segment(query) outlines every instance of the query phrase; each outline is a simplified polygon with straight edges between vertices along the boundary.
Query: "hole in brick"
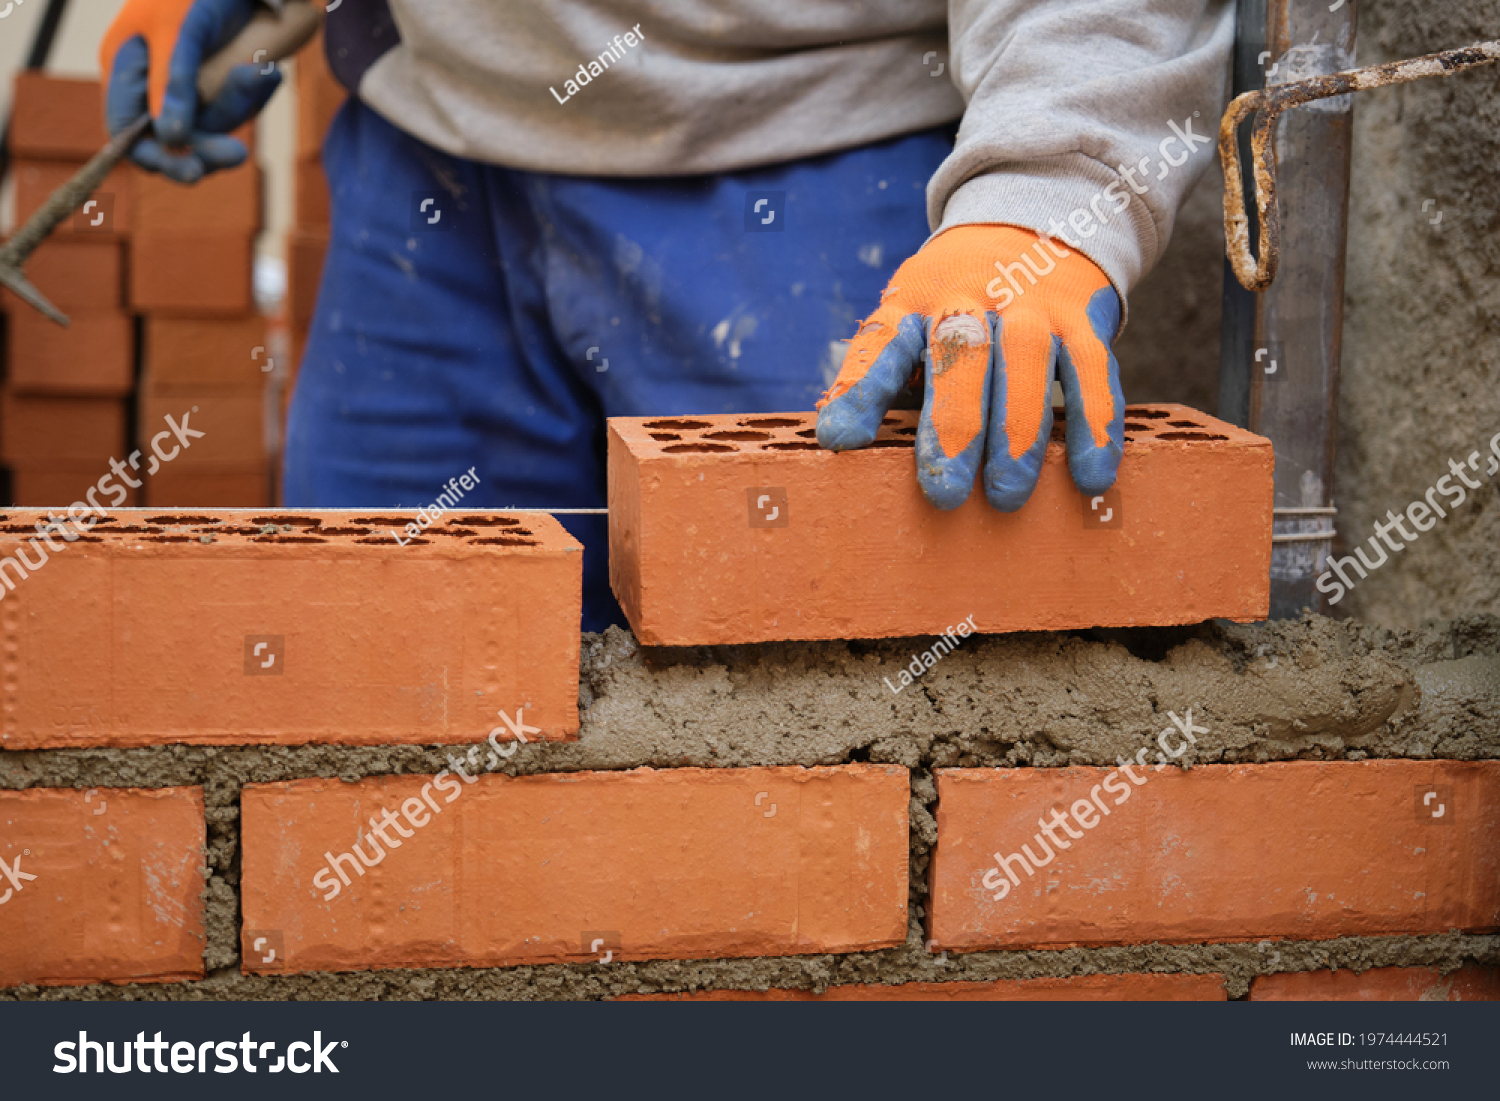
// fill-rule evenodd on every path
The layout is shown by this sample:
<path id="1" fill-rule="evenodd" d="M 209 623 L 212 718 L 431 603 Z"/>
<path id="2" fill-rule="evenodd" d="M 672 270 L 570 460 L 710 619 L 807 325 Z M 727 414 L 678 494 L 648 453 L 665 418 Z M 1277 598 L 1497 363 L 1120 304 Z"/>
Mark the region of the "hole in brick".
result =
<path id="1" fill-rule="evenodd" d="M 76 537 L 76 541 L 82 542 L 99 543 L 105 542 L 104 540 L 98 536 L 86 535 L 80 535 Z"/>
<path id="2" fill-rule="evenodd" d="M 143 536 L 143 541 L 163 543 L 186 543 L 195 541 L 196 537 L 194 536 L 182 534 L 156 534 Z"/>
<path id="3" fill-rule="evenodd" d="M 505 535 L 503 536 L 494 536 L 474 539 L 470 542 L 476 545 L 523 546 L 536 546 L 536 540 Z"/>
<path id="4" fill-rule="evenodd" d="M 241 526 L 232 526 L 213 529 L 199 529 L 200 533 L 210 533 L 218 535 L 234 535 L 251 536 L 261 534 L 261 529 L 257 527 Z"/>
<path id="5" fill-rule="evenodd" d="M 761 429 L 771 429 L 797 426 L 803 423 L 800 418 L 771 418 L 755 418 L 743 420 L 738 422 L 742 427 Z"/>
<path id="6" fill-rule="evenodd" d="M 312 527 L 321 525 L 321 520 L 317 518 L 300 516 L 263 516 L 252 518 L 251 523 L 265 525 L 295 525 Z"/>
<path id="7" fill-rule="evenodd" d="M 666 432 L 651 432 L 652 439 L 661 442 L 665 442 L 674 441 L 682 439 L 681 434 Z"/>
<path id="8" fill-rule="evenodd" d="M 712 423 L 707 421 L 688 419 L 664 419 L 645 423 L 644 427 L 648 429 L 692 430 L 712 427 Z"/>
<path id="9" fill-rule="evenodd" d="M 193 525 L 222 524 L 222 520 L 210 516 L 176 515 L 165 515 L 147 519 L 150 524 L 163 524 L 176 526 L 187 525 Z"/>
<path id="10" fill-rule="evenodd" d="M 794 434 L 800 437 L 809 438 L 816 438 L 816 428 L 813 429 L 808 429 L 800 431 Z"/>
<path id="11" fill-rule="evenodd" d="M 1170 414 L 1165 411 L 1148 409 L 1137 407 L 1127 407 L 1125 411 L 1126 417 L 1140 419 L 1166 419 Z"/>
<path id="12" fill-rule="evenodd" d="M 400 527 L 417 519 L 414 515 L 403 517 L 377 516 L 367 517 L 358 517 L 353 519 L 352 523 L 358 525 L 365 525 L 373 527 L 388 526 L 395 526 Z"/>
<path id="13" fill-rule="evenodd" d="M 471 515 L 458 518 L 453 522 L 464 525 L 489 526 L 515 526 L 521 522 L 515 518 L 504 516 L 485 516 Z"/>
<path id="14" fill-rule="evenodd" d="M 1124 442 L 1131 443 L 1135 442 L 1135 438 L 1127 435 L 1124 438 Z"/>
<path id="15" fill-rule="evenodd" d="M 1201 432 L 1174 431 L 1159 434 L 1156 438 L 1162 440 L 1198 440 L 1221 441 L 1228 440 L 1226 436 Z"/>
<path id="16" fill-rule="evenodd" d="M 917 432 L 917 426 L 906 426 L 895 429 L 897 435 L 914 437 Z"/>
<path id="17" fill-rule="evenodd" d="M 353 541 L 360 544 L 375 545 L 396 545 L 392 537 L 388 534 L 383 536 L 370 536 L 356 539 Z M 404 538 L 405 545 L 430 543 L 430 540 L 419 538 Z"/>
<path id="18" fill-rule="evenodd" d="M 1171 427 L 1201 429 L 1204 427 L 1196 422 L 1185 420 L 1175 420 L 1167 422 Z"/>
<path id="19" fill-rule="evenodd" d="M 4 525 L 0 525 L 0 532 L 15 533 L 27 533 L 36 534 L 35 527 L 22 524 L 8 524 Z"/>
<path id="20" fill-rule="evenodd" d="M 1152 426 L 1140 423 L 1126 422 L 1124 426 L 1125 430 L 1130 431 L 1137 431 L 1148 432 L 1152 430 Z"/>
<path id="21" fill-rule="evenodd" d="M 428 534 L 445 536 L 466 537 L 477 534 L 474 530 L 462 528 L 448 528 L 432 528 L 428 529 Z"/>
<path id="22" fill-rule="evenodd" d="M 298 543 L 302 544 L 313 543 L 324 543 L 328 541 L 318 536 L 278 535 L 258 536 L 254 541 L 261 542 L 284 543 Z"/>
<path id="23" fill-rule="evenodd" d="M 801 450 L 821 450 L 820 445 L 814 442 L 806 441 L 788 441 L 786 442 L 773 442 L 763 445 L 763 450 L 776 450 L 780 451 Z"/>
<path id="24" fill-rule="evenodd" d="M 704 438 L 708 439 L 741 442 L 755 442 L 768 440 L 772 437 L 769 432 L 746 430 L 724 430 L 704 434 Z"/>
<path id="25" fill-rule="evenodd" d="M 738 449 L 728 445 L 702 442 L 698 443 L 674 444 L 665 446 L 662 450 L 668 453 L 677 453 L 692 452 L 699 453 L 732 452 Z"/>
<path id="26" fill-rule="evenodd" d="M 370 533 L 370 529 L 365 527 L 341 527 L 339 528 L 319 528 L 319 534 L 325 536 L 345 536 L 366 535 Z"/>
<path id="27" fill-rule="evenodd" d="M 884 425 L 894 425 L 899 423 L 900 418 L 888 415 L 883 418 L 881 423 Z"/>

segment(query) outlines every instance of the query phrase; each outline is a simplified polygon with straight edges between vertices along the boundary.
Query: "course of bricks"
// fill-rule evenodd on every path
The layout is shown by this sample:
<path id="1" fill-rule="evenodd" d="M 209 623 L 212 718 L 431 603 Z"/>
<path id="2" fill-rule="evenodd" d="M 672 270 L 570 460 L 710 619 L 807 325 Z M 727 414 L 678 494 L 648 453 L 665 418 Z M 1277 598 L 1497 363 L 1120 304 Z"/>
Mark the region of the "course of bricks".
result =
<path id="1" fill-rule="evenodd" d="M 579 562 L 550 517 L 452 513 L 410 546 L 387 531 L 413 513 L 158 513 L 120 510 L 0 596 L 0 858 L 25 878 L 0 907 L 0 946 L 0 975 L 6 998 L 690 998 L 721 1000 L 1495 999 L 1500 981 L 1500 618 L 1479 616 L 1405 632 L 1311 617 L 1299 621 L 968 636 L 901 692 L 890 684 L 931 638 L 643 648 L 625 630 L 578 637 L 577 614 L 543 576 Z M 277 651 L 290 678 L 309 660 L 344 672 L 345 696 L 331 671 L 303 705 L 330 715 L 298 729 L 285 682 L 259 671 L 251 624 L 275 614 L 306 638 Z M 1 526 L 0 580 L 33 515 L 11 511 Z M 508 654 L 543 663 L 496 682 Z M 576 720 L 546 718 L 562 695 L 576 704 Z M 528 590 L 512 567 L 532 569 L 543 588 Z"/>

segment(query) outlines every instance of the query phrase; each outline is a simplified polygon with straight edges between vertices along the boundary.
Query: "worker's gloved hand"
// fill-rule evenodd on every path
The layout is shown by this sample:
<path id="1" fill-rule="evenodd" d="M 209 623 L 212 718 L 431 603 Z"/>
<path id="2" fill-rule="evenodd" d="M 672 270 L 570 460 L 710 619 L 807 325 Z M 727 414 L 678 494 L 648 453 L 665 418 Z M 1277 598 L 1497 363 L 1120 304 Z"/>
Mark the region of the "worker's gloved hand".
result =
<path id="1" fill-rule="evenodd" d="M 183 183 L 193 183 L 209 172 L 242 164 L 248 152 L 243 142 L 227 135 L 258 113 L 281 82 L 275 67 L 248 63 L 234 67 L 223 90 L 211 104 L 199 104 L 196 85 L 200 66 L 245 26 L 260 7 L 256 0 L 127 0 L 100 45 L 101 72 L 108 74 L 105 111 L 111 135 L 127 127 L 150 108 L 155 128 L 135 145 L 131 158 L 137 165 Z"/>
<path id="2" fill-rule="evenodd" d="M 917 478 L 926 497 L 939 509 L 955 509 L 967 499 L 982 463 L 985 497 L 999 511 L 1016 511 L 1028 500 L 1038 480 L 1052 424 L 1051 389 L 1055 367 L 1065 395 L 1069 465 L 1076 485 L 1085 495 L 1101 494 L 1114 483 L 1123 448 L 1124 402 L 1111 345 L 1121 324 L 1121 302 L 1106 276 L 1091 260 L 1061 243 L 1021 228 L 999 225 L 964 225 L 940 233 L 898 269 L 875 312 L 853 338 L 836 381 L 819 406 L 817 441 L 834 451 L 868 446 L 894 400 L 926 365 L 925 394 L 916 442 Z"/>

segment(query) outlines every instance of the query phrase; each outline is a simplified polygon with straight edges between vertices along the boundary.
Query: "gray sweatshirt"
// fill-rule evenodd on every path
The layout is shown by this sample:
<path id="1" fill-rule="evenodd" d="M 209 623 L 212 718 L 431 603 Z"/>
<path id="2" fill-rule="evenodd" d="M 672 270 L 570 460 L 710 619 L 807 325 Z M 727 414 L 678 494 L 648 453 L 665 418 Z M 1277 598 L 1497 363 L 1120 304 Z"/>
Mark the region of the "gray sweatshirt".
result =
<path id="1" fill-rule="evenodd" d="M 532 4 L 474 0 L 345 0 L 328 18 L 328 50 L 335 73 L 375 110 L 412 135 L 455 155 L 515 168 L 573 175 L 650 176 L 723 172 L 812 156 L 962 119 L 956 146 L 929 183 L 926 203 L 933 231 L 969 223 L 1004 223 L 1052 233 L 1099 263 L 1123 296 L 1160 257 L 1182 198 L 1209 161 L 1228 84 L 1233 0 L 939 0 L 553 0 Z"/>

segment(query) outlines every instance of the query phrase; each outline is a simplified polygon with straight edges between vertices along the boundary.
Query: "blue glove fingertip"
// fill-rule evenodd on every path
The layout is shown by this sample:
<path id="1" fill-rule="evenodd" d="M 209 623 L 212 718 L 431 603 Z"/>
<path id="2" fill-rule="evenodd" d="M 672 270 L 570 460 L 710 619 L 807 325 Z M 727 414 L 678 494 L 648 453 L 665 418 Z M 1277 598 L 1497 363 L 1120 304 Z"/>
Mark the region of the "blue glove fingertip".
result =
<path id="1" fill-rule="evenodd" d="M 823 407 L 817 420 L 817 441 L 823 448 L 835 451 L 854 450 L 868 446 L 875 439 L 884 417 L 920 363 L 926 343 L 925 322 L 921 315 L 913 314 L 902 318 L 895 334 L 882 350 L 865 376 L 850 389 Z"/>
<path id="2" fill-rule="evenodd" d="M 1108 352 L 1108 379 L 1112 402 L 1112 416 L 1106 431 L 1108 442 L 1102 447 L 1095 444 L 1093 433 L 1086 415 L 1081 384 L 1069 349 L 1063 345 L 1059 359 L 1059 377 L 1063 385 L 1067 415 L 1067 447 L 1070 470 L 1076 486 L 1085 495 L 1099 495 L 1114 486 L 1123 454 L 1125 402 L 1119 379 L 1119 367 L 1111 346 L 1119 327 L 1121 311 L 1118 297 L 1112 288 L 1106 287 L 1095 293 L 1086 309 L 1093 330 Z"/>

